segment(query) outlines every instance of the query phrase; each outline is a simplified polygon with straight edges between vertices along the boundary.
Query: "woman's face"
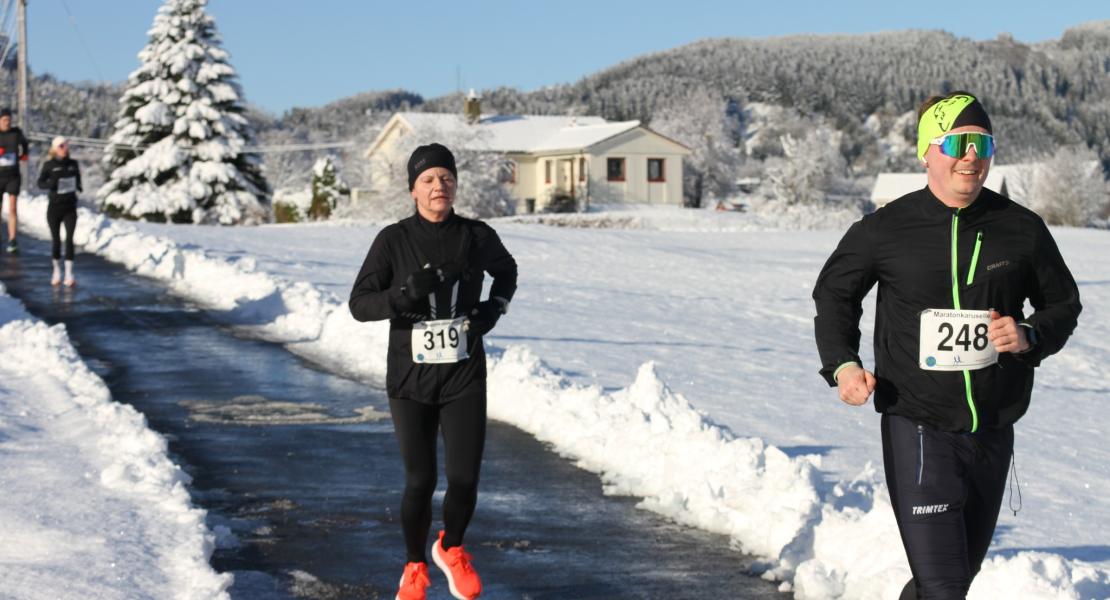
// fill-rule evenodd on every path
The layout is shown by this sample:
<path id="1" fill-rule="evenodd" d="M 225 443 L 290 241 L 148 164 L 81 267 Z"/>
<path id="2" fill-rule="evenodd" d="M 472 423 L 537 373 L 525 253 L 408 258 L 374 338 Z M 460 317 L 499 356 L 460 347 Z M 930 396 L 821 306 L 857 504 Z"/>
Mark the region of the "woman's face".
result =
<path id="1" fill-rule="evenodd" d="M 60 158 L 64 158 L 68 157 L 68 142 L 61 144 L 56 147 L 55 152 L 56 156 Z"/>
<path id="2" fill-rule="evenodd" d="M 422 172 L 416 179 L 411 194 L 415 201 L 419 212 L 425 219 L 435 222 L 442 220 L 450 213 L 455 199 L 457 184 L 455 177 L 448 169 L 441 167 L 432 167 Z"/>

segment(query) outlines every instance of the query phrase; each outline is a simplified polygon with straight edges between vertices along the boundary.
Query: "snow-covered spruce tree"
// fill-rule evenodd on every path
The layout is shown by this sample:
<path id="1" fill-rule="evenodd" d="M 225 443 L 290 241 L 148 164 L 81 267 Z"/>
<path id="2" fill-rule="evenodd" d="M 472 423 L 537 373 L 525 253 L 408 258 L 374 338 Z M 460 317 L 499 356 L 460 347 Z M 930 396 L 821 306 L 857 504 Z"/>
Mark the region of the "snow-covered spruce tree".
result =
<path id="1" fill-rule="evenodd" d="M 331 157 L 327 156 L 317 160 L 313 167 L 312 184 L 312 200 L 307 215 L 311 220 L 321 220 L 329 218 L 338 205 L 340 200 L 350 195 L 350 188 L 339 176 Z"/>
<path id="2" fill-rule="evenodd" d="M 788 134 L 780 138 L 785 157 L 768 159 L 766 173 L 773 199 L 785 205 L 816 205 L 826 201 L 830 195 L 845 185 L 845 161 L 839 150 L 840 133 L 826 126 L 818 126 L 800 139 Z"/>
<path id="3" fill-rule="evenodd" d="M 235 70 L 228 64 L 229 54 L 221 48 L 214 21 L 205 11 L 207 0 L 166 0 L 154 20 L 147 46 L 138 54 L 143 65 L 130 75 L 128 85 L 120 101 L 121 110 L 103 160 L 109 179 L 97 193 L 103 211 L 114 216 L 163 222 L 247 224 L 267 221 L 270 189 L 262 173 L 261 157 L 243 150 L 253 139 L 253 132 L 245 116 Z"/>

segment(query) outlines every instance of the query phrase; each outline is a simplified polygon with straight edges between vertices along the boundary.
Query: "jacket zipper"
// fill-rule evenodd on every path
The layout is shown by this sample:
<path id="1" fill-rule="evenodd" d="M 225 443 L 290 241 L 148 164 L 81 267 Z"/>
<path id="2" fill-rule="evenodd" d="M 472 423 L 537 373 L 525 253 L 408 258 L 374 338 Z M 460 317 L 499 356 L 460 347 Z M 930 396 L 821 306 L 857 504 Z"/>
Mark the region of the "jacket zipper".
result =
<path id="1" fill-rule="evenodd" d="M 923 478 L 924 458 L 924 427 L 921 425 L 917 425 L 917 429 L 919 440 L 919 467 L 917 477 L 917 485 L 920 486 Z"/>
<path id="2" fill-rule="evenodd" d="M 965 285 L 970 286 L 973 282 L 982 243 L 983 233 L 981 230 L 977 232 L 975 245 Z"/>
<path id="3" fill-rule="evenodd" d="M 951 237 L 951 274 L 953 305 L 956 310 L 961 310 L 959 294 L 958 259 L 958 224 L 959 214 L 961 209 L 957 209 L 952 218 Z M 971 432 L 975 433 L 978 428 L 978 416 L 972 392 L 971 374 L 969 370 L 962 370 L 965 386 L 965 394 L 971 417 Z M 980 232 L 977 239 L 973 261 L 968 276 L 969 283 L 973 275 L 975 263 L 978 257 L 982 233 Z"/>

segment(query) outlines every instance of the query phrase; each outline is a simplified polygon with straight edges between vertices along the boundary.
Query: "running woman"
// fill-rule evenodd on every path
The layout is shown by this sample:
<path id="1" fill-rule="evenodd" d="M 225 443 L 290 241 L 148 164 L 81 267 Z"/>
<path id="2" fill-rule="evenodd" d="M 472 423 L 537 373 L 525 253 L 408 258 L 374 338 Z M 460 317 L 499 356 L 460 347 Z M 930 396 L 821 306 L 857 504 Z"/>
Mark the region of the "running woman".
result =
<path id="1" fill-rule="evenodd" d="M 67 287 L 73 287 L 76 283 L 74 275 L 74 246 L 73 237 L 77 216 L 77 192 L 83 191 L 78 163 L 69 156 L 68 140 L 61 136 L 53 138 L 46 162 L 42 165 L 37 182 L 38 188 L 49 190 L 48 199 L 47 220 L 52 239 L 53 272 L 50 285 L 56 286 L 62 283 Z M 66 232 L 65 247 L 64 280 L 62 275 L 60 230 L 64 223 Z"/>
<path id="2" fill-rule="evenodd" d="M 12 111 L 6 107 L 0 109 L 0 201 L 5 194 L 9 198 L 8 243 L 5 250 L 10 253 L 18 253 L 17 232 L 17 201 L 22 182 L 19 162 L 28 160 L 29 154 L 29 144 L 21 129 L 17 127 L 12 127 Z"/>
<path id="3" fill-rule="evenodd" d="M 1028 409 L 1036 366 L 1061 349 L 1075 328 L 1081 309 L 1078 288 L 1042 218 L 984 186 L 996 146 L 989 117 L 981 103 L 966 91 L 928 98 L 918 110 L 917 155 L 927 171 L 927 187 L 903 196 L 851 226 L 821 271 L 813 294 L 816 304 L 815 332 L 825 378 L 847 405 L 861 406 L 874 391 L 876 411 L 880 412 L 885 474 L 895 515 L 913 577 L 902 592 L 902 599 L 964 598 L 986 554 L 994 532 L 1013 449 L 1013 425 Z M 861 302 L 877 282 L 878 288 L 874 334 L 875 371 L 865 369 L 859 355 Z M 1027 299 L 1034 309 L 1030 316 L 1022 312 Z"/>
<path id="4" fill-rule="evenodd" d="M 447 488 L 443 503 L 443 528 L 432 548 L 433 561 L 445 573 L 453 597 L 466 600 L 479 597 L 482 583 L 462 542 L 477 502 L 477 489 L 486 429 L 486 363 L 482 339 L 505 313 L 516 288 L 517 265 L 493 229 L 483 222 L 458 216 L 453 209 L 457 188 L 457 170 L 453 154 L 440 143 L 417 147 L 407 163 L 410 194 L 415 202 L 415 214 L 383 229 L 372 242 L 348 301 L 352 316 L 359 321 L 390 320 L 386 383 L 392 417 L 406 474 L 401 513 L 407 559 L 396 598 L 400 600 L 423 600 L 429 584 L 426 551 L 432 516 L 432 499 L 437 480 L 436 435 L 442 430 Z M 493 277 L 488 300 L 480 300 L 485 272 Z"/>

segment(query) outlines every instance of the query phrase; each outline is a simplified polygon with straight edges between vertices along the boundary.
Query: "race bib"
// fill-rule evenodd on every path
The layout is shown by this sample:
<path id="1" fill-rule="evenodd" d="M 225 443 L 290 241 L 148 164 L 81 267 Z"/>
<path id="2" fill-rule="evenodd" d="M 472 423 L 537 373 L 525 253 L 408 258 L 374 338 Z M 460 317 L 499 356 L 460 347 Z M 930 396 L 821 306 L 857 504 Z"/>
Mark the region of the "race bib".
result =
<path id="1" fill-rule="evenodd" d="M 0 156 L 0 167 L 6 167 L 15 166 L 17 162 L 18 158 L 14 153 L 5 153 Z"/>
<path id="2" fill-rule="evenodd" d="M 57 186 L 57 194 L 67 194 L 76 192 L 77 188 L 77 182 L 76 177 L 73 176 L 69 177 L 63 177 L 58 179 Z"/>
<path id="3" fill-rule="evenodd" d="M 942 371 L 975 370 L 997 363 L 998 353 L 987 337 L 990 315 L 989 311 L 975 310 L 927 309 L 921 313 L 919 365 L 923 370 Z"/>
<path id="4" fill-rule="evenodd" d="M 456 363 L 468 358 L 467 347 L 467 335 L 464 329 L 465 317 L 459 317 L 454 319 L 447 319 L 417 322 L 413 325 L 411 341 L 413 362 L 424 364 Z"/>

